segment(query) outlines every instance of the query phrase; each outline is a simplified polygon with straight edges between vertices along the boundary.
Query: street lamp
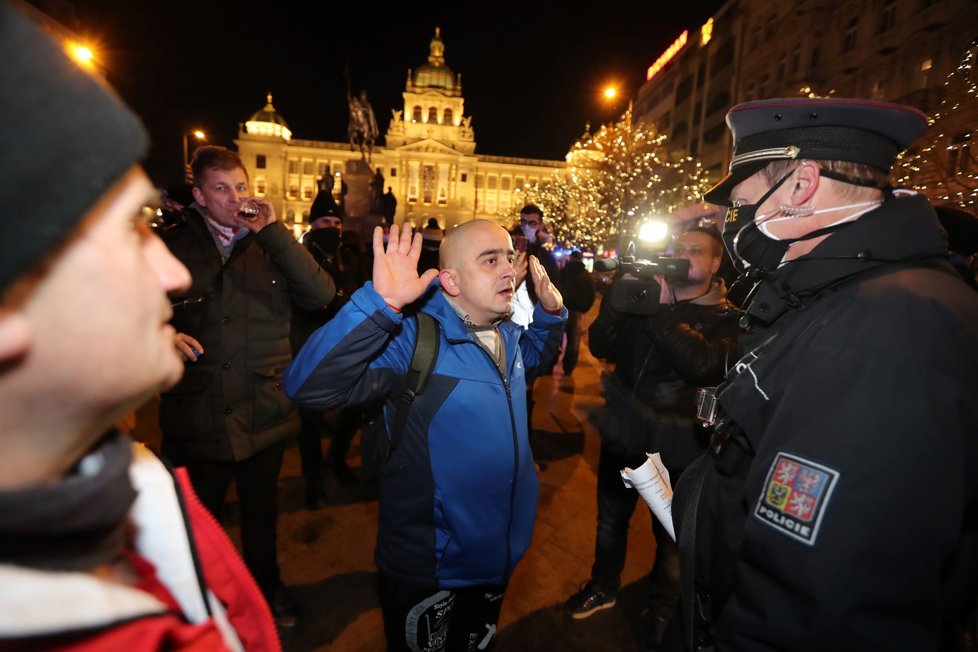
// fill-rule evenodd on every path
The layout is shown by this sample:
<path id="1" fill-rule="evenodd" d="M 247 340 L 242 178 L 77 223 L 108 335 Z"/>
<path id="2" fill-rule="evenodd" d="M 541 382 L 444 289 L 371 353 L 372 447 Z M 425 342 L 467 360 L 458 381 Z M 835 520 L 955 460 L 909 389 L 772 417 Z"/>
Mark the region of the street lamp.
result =
<path id="1" fill-rule="evenodd" d="M 192 172 L 189 157 L 189 147 L 188 142 L 190 137 L 194 138 L 198 141 L 206 141 L 206 133 L 199 129 L 195 129 L 190 131 L 184 132 L 183 137 L 183 157 L 185 181 L 189 183 L 192 181 Z"/>

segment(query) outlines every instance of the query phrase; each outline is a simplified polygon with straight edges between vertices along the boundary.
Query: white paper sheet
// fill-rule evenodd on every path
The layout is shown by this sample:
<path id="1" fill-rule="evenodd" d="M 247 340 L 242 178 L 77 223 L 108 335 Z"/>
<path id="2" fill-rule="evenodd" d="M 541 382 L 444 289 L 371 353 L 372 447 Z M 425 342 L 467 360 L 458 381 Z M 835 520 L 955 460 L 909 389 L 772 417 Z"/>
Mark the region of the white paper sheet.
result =
<path id="1" fill-rule="evenodd" d="M 673 493 L 668 472 L 663 464 L 659 453 L 647 453 L 648 460 L 637 469 L 625 468 L 620 471 L 625 486 L 636 489 L 651 509 L 652 513 L 664 526 L 672 538 L 676 540 L 672 517 L 672 503 Z"/>

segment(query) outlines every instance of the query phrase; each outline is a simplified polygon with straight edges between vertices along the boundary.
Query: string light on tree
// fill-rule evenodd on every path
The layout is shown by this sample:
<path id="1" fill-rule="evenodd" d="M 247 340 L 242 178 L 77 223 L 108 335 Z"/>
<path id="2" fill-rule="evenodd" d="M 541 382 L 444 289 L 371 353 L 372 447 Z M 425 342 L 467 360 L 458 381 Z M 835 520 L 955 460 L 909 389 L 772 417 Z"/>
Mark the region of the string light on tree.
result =
<path id="1" fill-rule="evenodd" d="M 697 202 L 710 185 L 705 171 L 691 156 L 674 156 L 667 144 L 667 137 L 659 132 L 654 124 L 640 121 L 633 124 L 630 110 L 626 111 L 616 122 L 602 125 L 592 133 L 589 126 L 566 155 L 567 167 L 563 175 L 556 174 L 527 189 L 527 200 L 541 206 L 550 217 L 549 222 L 556 245 L 594 250 L 603 245 L 614 245 L 618 234 L 632 230 L 643 217 L 648 215 L 665 216 L 684 206 Z"/>
<path id="2" fill-rule="evenodd" d="M 978 215 L 978 156 L 973 141 L 978 123 L 978 73 L 975 66 L 978 53 L 978 39 L 970 44 L 957 68 L 948 75 L 942 88 L 942 97 L 938 106 L 928 117 L 929 127 L 917 145 L 906 152 L 894 171 L 897 186 L 914 188 L 926 195 L 936 204 L 953 203 Z"/>

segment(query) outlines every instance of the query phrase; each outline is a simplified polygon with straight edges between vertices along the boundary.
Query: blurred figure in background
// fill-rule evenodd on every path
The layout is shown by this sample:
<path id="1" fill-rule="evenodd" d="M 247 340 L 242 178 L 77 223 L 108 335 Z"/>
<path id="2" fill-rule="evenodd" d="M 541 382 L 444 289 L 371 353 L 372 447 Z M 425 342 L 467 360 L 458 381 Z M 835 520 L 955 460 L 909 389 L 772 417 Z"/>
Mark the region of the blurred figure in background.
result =
<path id="1" fill-rule="evenodd" d="M 570 252 L 568 259 L 560 270 L 557 285 L 564 299 L 564 303 L 568 310 L 568 318 L 565 324 L 565 345 L 563 354 L 562 367 L 565 375 L 569 376 L 576 367 L 579 359 L 579 350 L 581 334 L 581 322 L 584 314 L 590 310 L 596 298 L 595 286 L 590 273 L 586 268 L 581 250 L 575 248 Z"/>

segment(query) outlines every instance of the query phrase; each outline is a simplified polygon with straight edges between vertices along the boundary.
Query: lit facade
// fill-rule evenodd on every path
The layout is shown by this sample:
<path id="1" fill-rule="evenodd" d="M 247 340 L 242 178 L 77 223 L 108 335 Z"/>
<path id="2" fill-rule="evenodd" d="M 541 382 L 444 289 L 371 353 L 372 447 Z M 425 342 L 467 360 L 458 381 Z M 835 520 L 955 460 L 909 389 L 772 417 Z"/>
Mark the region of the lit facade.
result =
<path id="1" fill-rule="evenodd" d="M 373 174 L 379 171 L 397 199 L 396 224 L 406 221 L 420 228 L 433 216 L 444 229 L 475 218 L 491 219 L 508 227 L 513 209 L 523 205 L 521 190 L 565 169 L 565 162 L 477 155 L 472 116 L 465 116 L 461 80 L 446 64 L 440 31 L 436 29 L 427 63 L 408 71 L 401 109 L 392 111 L 383 146 L 375 145 L 370 160 Z M 350 151 L 350 144 L 294 139 L 283 118 L 274 108 L 270 93 L 266 106 L 241 125 L 236 143 L 251 179 L 254 194 L 269 199 L 282 219 L 299 234 L 307 227 L 309 209 L 318 190 L 318 180 L 327 173 L 344 181 L 353 163 L 360 160 L 360 151 Z M 351 215 L 354 220 L 367 216 Z"/>
<path id="2" fill-rule="evenodd" d="M 686 41 L 665 61 L 650 62 L 649 76 L 634 102 L 636 118 L 656 122 L 676 148 L 697 157 L 715 181 L 725 174 L 731 156 L 731 139 L 724 120 L 729 107 L 741 102 L 771 97 L 827 96 L 869 98 L 908 104 L 930 113 L 939 104 L 945 77 L 957 67 L 970 42 L 978 35 L 978 4 L 971 0 L 800 0 L 790 3 L 772 3 L 765 0 L 730 0 L 702 27 L 690 26 Z M 965 138 L 960 134 L 948 134 L 950 147 L 954 138 Z"/>

